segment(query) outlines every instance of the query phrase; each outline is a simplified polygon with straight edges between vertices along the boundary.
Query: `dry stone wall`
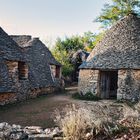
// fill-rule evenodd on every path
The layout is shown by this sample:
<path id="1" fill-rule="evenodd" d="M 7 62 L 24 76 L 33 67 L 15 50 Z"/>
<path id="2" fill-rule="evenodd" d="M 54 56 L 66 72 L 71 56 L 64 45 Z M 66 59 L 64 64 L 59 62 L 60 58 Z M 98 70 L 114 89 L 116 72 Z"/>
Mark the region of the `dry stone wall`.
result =
<path id="1" fill-rule="evenodd" d="M 0 105 L 2 105 L 10 103 L 16 102 L 17 100 L 15 93 L 0 93 Z"/>
<path id="2" fill-rule="evenodd" d="M 133 101 L 137 100 L 140 100 L 140 70 L 119 70 L 118 73 L 118 84 L 117 99 L 122 99 L 135 100 Z"/>
<path id="3" fill-rule="evenodd" d="M 39 126 L 31 126 L 21 127 L 23 126 L 13 124 L 11 125 L 5 122 L 1 122 L 3 123 L 0 123 L 0 140 L 63 140 L 63 134 L 62 130 L 57 127 L 51 128 L 43 128 Z"/>
<path id="4" fill-rule="evenodd" d="M 87 94 L 85 93 L 90 92 L 96 95 L 98 94 L 98 90 L 99 78 L 99 71 L 97 70 L 85 69 L 81 69 L 79 75 L 79 83 L 78 81 L 79 86 L 78 84 L 79 89 L 79 93 L 83 94 Z"/>
<path id="5" fill-rule="evenodd" d="M 8 93 L 8 95 L 6 91 L 4 94 L 7 98 L 5 102 L 4 99 L 2 102 L 2 99 L 0 103 L 3 104 L 13 103 L 14 102 L 24 100 L 28 98 L 29 91 L 30 87 L 29 81 L 28 79 L 24 80 L 26 79 L 20 79 L 19 74 L 19 62 L 17 61 L 5 61 L 5 64 L 7 68 L 8 73 L 7 74 L 8 77 L 6 85 L 7 87 L 8 82 L 11 87 L 11 91 Z M 11 96 L 13 97 L 15 98 L 11 98 Z M 28 70 L 27 73 L 28 75 Z M 2 94 L 1 92 L 0 94 Z M 7 96 L 5 95 L 7 94 Z"/>
<path id="6" fill-rule="evenodd" d="M 19 71 L 18 66 L 19 62 L 17 61 L 5 61 L 4 67 L 5 66 L 6 68 L 7 74 L 6 72 L 6 77 L 4 77 L 7 82 L 4 84 L 7 89 L 7 85 L 10 85 L 10 90 L 6 92 L 5 91 L 0 93 L 0 105 L 3 105 L 16 102 L 19 101 L 25 100 L 29 98 L 31 98 L 44 94 L 46 94 L 54 92 L 54 87 L 51 86 L 42 88 L 33 88 L 35 89 L 31 90 L 31 85 L 28 78 L 26 79 L 20 79 L 19 75 Z M 2 81 L 3 83 L 3 79 L 1 79 Z M 26 72 L 28 72 L 27 70 Z"/>
<path id="7" fill-rule="evenodd" d="M 56 92 L 56 88 L 54 87 L 48 87 L 44 88 L 32 89 L 30 92 L 30 96 L 29 94 L 30 98 L 34 98 L 41 95 L 53 93 L 55 90 Z"/>
<path id="8" fill-rule="evenodd" d="M 134 70 L 130 69 L 126 70 L 127 69 L 123 70 L 118 70 L 118 81 L 117 98 L 118 100 L 123 99 L 132 100 L 130 101 L 135 101 L 140 100 L 140 70 Z M 100 82 L 99 77 L 99 70 L 85 69 L 81 69 L 79 75 L 79 84 L 78 82 L 79 92 L 81 94 L 87 94 L 85 93 L 90 92 L 96 95 L 98 95 L 100 94 L 99 87 Z"/>

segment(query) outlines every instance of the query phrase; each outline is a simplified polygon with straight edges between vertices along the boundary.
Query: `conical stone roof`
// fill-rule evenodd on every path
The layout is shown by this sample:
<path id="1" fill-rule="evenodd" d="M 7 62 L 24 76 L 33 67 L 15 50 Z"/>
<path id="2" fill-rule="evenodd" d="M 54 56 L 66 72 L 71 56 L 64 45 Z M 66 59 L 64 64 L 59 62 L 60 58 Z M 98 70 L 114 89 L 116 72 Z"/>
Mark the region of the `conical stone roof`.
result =
<path id="1" fill-rule="evenodd" d="M 18 43 L 19 46 L 24 49 L 24 48 L 26 49 L 28 47 L 38 47 L 38 51 L 39 50 L 41 51 L 38 53 L 43 53 L 41 54 L 45 55 L 45 59 L 47 60 L 49 64 L 56 65 L 62 66 L 61 65 L 57 60 L 56 62 L 56 60 L 53 56 L 50 51 L 47 47 L 43 42 L 38 39 L 40 38 L 33 38 L 29 35 L 11 35 L 11 38 L 17 43 Z"/>
<path id="2" fill-rule="evenodd" d="M 87 61 L 83 63 L 80 67 L 82 69 L 86 68 L 101 69 L 126 69 L 130 68 L 135 69 L 140 69 L 140 19 L 137 15 L 133 14 L 130 14 L 119 21 L 107 31 L 104 37 L 97 45 L 93 50 L 87 59 Z"/>
<path id="3" fill-rule="evenodd" d="M 21 49 L 16 42 L 12 39 L 10 37 L 0 26 L 0 94 L 7 92 L 9 92 L 13 93 L 17 91 L 17 88 L 16 87 L 12 76 L 9 76 L 9 72 L 7 66 L 6 61 L 10 61 L 14 62 L 21 61 L 26 61 L 25 57 Z"/>
<path id="4" fill-rule="evenodd" d="M 56 82 L 53 78 L 51 71 L 50 65 L 54 65 L 61 66 L 61 64 L 55 60 L 55 59 L 49 50 L 39 39 L 40 38 L 31 38 L 31 36 L 24 35 L 18 36 L 19 35 L 15 36 L 11 36 L 18 44 L 22 49 L 24 52 L 26 58 L 28 62 L 29 72 L 29 79 L 31 87 L 32 88 L 43 88 L 52 86 L 56 86 Z"/>
<path id="5" fill-rule="evenodd" d="M 16 42 L 12 39 L 10 37 L 0 26 L 0 51 L 1 57 L 7 59 L 7 60 L 20 61 L 24 61 L 24 57 L 21 49 Z"/>

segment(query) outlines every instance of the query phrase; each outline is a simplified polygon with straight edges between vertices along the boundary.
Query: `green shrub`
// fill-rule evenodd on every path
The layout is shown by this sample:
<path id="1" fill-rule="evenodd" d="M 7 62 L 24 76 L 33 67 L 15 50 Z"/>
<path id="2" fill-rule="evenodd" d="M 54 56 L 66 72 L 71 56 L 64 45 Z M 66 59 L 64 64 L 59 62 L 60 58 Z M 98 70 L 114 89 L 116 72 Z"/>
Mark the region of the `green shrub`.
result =
<path id="1" fill-rule="evenodd" d="M 85 95 L 81 94 L 81 95 L 78 93 L 73 94 L 72 97 L 75 99 L 85 100 L 92 101 L 97 101 L 101 99 L 100 97 L 96 96 L 92 93 L 91 92 L 87 92 Z"/>

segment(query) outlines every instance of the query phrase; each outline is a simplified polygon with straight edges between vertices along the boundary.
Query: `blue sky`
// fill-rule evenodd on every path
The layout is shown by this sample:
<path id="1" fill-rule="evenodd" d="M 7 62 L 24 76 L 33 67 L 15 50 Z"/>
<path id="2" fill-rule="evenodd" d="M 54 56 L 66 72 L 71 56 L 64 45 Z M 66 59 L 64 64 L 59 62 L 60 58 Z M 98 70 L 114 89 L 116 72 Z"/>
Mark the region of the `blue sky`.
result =
<path id="1" fill-rule="evenodd" d="M 104 4 L 109 2 L 110 4 L 111 0 L 0 0 L 0 26 L 9 34 L 27 34 L 31 35 L 35 37 L 39 37 L 44 40 L 54 40 L 57 36 L 62 37 L 66 36 L 65 35 L 69 36 L 77 34 L 81 34 L 84 32 L 88 31 L 97 32 L 99 27 L 99 23 L 93 23 L 93 20 L 100 14 Z"/>

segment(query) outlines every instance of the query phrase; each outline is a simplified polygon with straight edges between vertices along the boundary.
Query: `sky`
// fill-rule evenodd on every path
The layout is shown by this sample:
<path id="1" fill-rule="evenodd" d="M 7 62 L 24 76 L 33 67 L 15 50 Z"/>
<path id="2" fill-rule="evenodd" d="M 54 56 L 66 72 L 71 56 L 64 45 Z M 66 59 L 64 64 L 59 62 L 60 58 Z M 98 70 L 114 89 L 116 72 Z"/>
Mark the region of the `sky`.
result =
<path id="1" fill-rule="evenodd" d="M 100 14 L 104 4 L 107 3 L 111 3 L 111 0 L 0 0 L 0 26 L 9 34 L 27 35 L 31 35 L 34 37 L 39 37 L 42 39 L 41 40 L 53 42 L 58 37 L 62 37 L 66 36 L 77 35 L 75 34 L 81 35 L 85 32 L 90 31 L 94 32 L 98 32 L 100 24 L 92 21 Z"/>

